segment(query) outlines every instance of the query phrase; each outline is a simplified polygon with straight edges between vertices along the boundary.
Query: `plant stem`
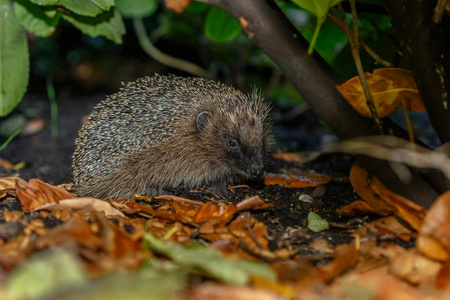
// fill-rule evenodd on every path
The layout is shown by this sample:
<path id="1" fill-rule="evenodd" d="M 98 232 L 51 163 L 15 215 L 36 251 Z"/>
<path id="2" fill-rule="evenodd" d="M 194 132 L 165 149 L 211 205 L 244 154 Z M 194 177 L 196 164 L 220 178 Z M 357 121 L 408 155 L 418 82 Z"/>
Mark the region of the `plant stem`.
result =
<path id="1" fill-rule="evenodd" d="M 157 61 L 165 65 L 176 69 L 181 70 L 199 77 L 210 78 L 214 77 L 211 73 L 204 69 L 194 64 L 168 55 L 162 52 L 153 45 L 150 40 L 147 34 L 145 27 L 143 23 L 142 18 L 133 18 L 133 26 L 139 42 L 139 44 L 144 51 L 151 57 Z"/>
<path id="2" fill-rule="evenodd" d="M 1 151 L 7 147 L 8 145 L 22 130 L 23 129 L 19 128 L 0 146 L 0 151 Z"/>
<path id="3" fill-rule="evenodd" d="M 378 130 L 379 134 L 383 135 L 384 133 L 381 122 L 380 120 L 373 101 L 372 95 L 371 95 L 367 81 L 365 77 L 359 53 L 359 46 L 358 42 L 359 38 L 354 35 L 349 28 L 347 23 L 345 19 L 345 14 L 343 10 L 342 6 L 339 2 L 338 6 L 341 16 L 344 28 L 350 44 L 352 54 L 360 80 L 366 99 L 366 104 L 367 104 Z M 354 4 L 354 0 L 350 0 L 351 3 L 353 3 L 352 7 L 352 11 L 353 21 L 357 28 L 357 21 L 355 21 L 356 16 L 356 12 L 354 8 Z"/>
<path id="4" fill-rule="evenodd" d="M 315 44 L 318 37 L 320 31 L 321 25 L 323 22 L 323 20 L 321 18 L 317 17 L 317 20 L 315 28 L 312 39 L 310 43 L 307 51 L 308 55 L 311 55 L 313 53 Z"/>
<path id="5" fill-rule="evenodd" d="M 51 124 L 50 123 L 51 137 L 53 138 L 57 138 L 58 136 L 58 105 L 55 93 L 55 91 L 52 79 L 52 74 L 50 74 L 46 76 L 46 85 L 47 93 L 49 100 L 50 104 Z"/>
<path id="6" fill-rule="evenodd" d="M 391 67 L 394 65 L 393 64 L 383 59 L 375 53 L 375 51 L 370 48 L 363 40 L 359 39 L 358 38 L 358 42 L 361 47 L 378 63 L 386 67 Z M 338 20 L 335 16 L 330 13 L 327 13 L 327 16 L 329 19 L 331 21 L 343 32 L 345 33 L 344 27 L 341 21 Z"/>

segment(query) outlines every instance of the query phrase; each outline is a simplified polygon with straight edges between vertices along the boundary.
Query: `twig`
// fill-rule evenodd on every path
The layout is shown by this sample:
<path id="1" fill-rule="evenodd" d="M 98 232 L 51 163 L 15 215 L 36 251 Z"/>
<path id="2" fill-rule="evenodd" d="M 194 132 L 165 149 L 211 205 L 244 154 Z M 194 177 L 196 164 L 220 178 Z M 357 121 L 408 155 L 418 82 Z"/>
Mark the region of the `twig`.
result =
<path id="1" fill-rule="evenodd" d="M 409 137 L 410 142 L 413 143 L 414 143 L 414 134 L 412 124 L 410 119 L 408 113 L 406 106 L 406 102 L 404 98 L 402 98 L 403 105 L 402 107 L 405 118 L 406 123 L 407 125 L 407 129 Z"/>
<path id="2" fill-rule="evenodd" d="M 58 132 L 58 105 L 57 101 L 53 82 L 52 78 L 52 74 L 50 74 L 46 76 L 46 85 L 47 93 L 49 100 L 50 104 L 51 124 L 50 128 L 51 130 L 51 134 L 52 138 L 57 138 L 59 133 Z"/>
<path id="3" fill-rule="evenodd" d="M 391 67 L 394 65 L 378 56 L 375 51 L 370 48 L 363 40 L 359 39 L 358 38 L 358 42 L 361 47 L 378 63 L 386 67 Z M 335 16 L 330 13 L 327 13 L 327 16 L 331 22 L 333 22 L 341 31 L 345 33 L 345 31 L 342 22 L 338 20 Z"/>
<path id="4" fill-rule="evenodd" d="M 439 23 L 445 11 L 446 3 L 447 5 L 447 0 L 438 0 L 433 16 L 433 21 L 435 24 Z"/>
<path id="5" fill-rule="evenodd" d="M 204 69 L 192 63 L 176 58 L 170 56 L 162 52 L 153 45 L 150 40 L 145 29 L 145 27 L 141 18 L 133 18 L 133 24 L 139 43 L 141 47 L 146 53 L 157 61 L 161 63 L 170 67 L 184 71 L 199 77 L 208 78 L 212 78 L 214 77 L 211 73 Z"/>
<path id="6" fill-rule="evenodd" d="M 351 47 L 353 59 L 354 59 L 360 81 L 363 88 L 366 99 L 366 102 L 380 134 L 383 135 L 383 129 L 370 92 L 364 73 L 359 53 L 359 45 L 357 42 L 358 38 L 355 38 L 355 35 L 353 35 L 345 19 L 345 14 L 341 4 L 339 2 L 338 6 L 341 16 L 342 20 L 345 31 L 344 31 L 348 38 Z M 352 4 L 352 13 L 354 20 L 356 17 L 356 13 L 354 7 L 354 0 L 349 0 Z M 355 25 L 355 19 L 354 22 Z"/>

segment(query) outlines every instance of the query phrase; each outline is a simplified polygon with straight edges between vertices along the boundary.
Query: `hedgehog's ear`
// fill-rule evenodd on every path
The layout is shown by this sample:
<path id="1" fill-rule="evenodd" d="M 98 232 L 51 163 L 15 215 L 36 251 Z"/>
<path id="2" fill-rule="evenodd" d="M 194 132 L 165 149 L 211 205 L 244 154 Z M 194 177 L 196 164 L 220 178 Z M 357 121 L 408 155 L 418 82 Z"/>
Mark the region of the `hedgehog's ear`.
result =
<path id="1" fill-rule="evenodd" d="M 210 117 L 210 113 L 207 111 L 202 111 L 204 112 L 200 112 L 197 116 L 196 123 L 197 128 L 199 132 L 203 131 L 207 124 L 211 122 Z"/>

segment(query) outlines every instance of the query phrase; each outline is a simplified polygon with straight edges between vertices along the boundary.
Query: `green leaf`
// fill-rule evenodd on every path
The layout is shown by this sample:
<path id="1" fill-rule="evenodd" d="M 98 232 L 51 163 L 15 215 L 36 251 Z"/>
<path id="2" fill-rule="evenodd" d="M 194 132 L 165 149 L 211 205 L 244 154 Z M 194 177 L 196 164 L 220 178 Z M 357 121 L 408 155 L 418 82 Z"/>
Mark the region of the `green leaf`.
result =
<path id="1" fill-rule="evenodd" d="M 212 40 L 216 42 L 225 42 L 231 40 L 237 36 L 241 31 L 241 27 L 238 21 L 233 18 L 225 12 L 220 8 L 220 7 L 216 6 L 211 8 L 206 18 L 205 25 L 205 34 Z"/>
<path id="2" fill-rule="evenodd" d="M 152 250 L 158 253 L 163 254 L 173 260 L 177 264 L 182 266 L 191 268 L 205 275 L 219 280 L 227 284 L 242 285 L 248 284 L 251 276 L 257 276 L 262 277 L 268 280 L 275 281 L 277 277 L 273 270 L 267 265 L 260 263 L 254 263 L 241 260 L 239 261 L 232 261 L 227 259 L 219 252 L 213 249 L 204 247 L 193 247 L 189 248 L 170 242 L 165 242 L 161 241 L 149 234 L 145 234 L 144 238 Z"/>
<path id="3" fill-rule="evenodd" d="M 311 231 L 318 232 L 322 231 L 327 230 L 329 229 L 329 225 L 327 220 L 323 219 L 317 214 L 313 212 L 310 212 L 308 215 L 308 227 Z"/>
<path id="4" fill-rule="evenodd" d="M 293 2 L 302 8 L 312 13 L 318 17 L 320 18 L 324 18 L 329 9 L 344 0 L 292 0 Z"/>
<path id="5" fill-rule="evenodd" d="M 326 14 L 330 8 L 342 1 L 343 0 L 291 0 L 295 3 L 302 8 L 308 11 L 317 16 L 317 21 L 314 33 L 310 44 L 308 50 L 308 55 L 312 54 L 321 27 L 326 18 Z"/>
<path id="6" fill-rule="evenodd" d="M 24 28 L 31 33 L 37 36 L 43 37 L 47 37 L 51 35 L 54 31 L 57 24 L 60 18 L 61 14 L 60 12 L 56 12 L 56 10 L 52 10 L 54 17 L 49 17 L 52 13 L 46 11 L 40 6 L 32 3 L 26 0 L 15 0 L 15 10 L 16 16 L 19 21 Z"/>
<path id="7" fill-rule="evenodd" d="M 123 17 L 128 18 L 141 18 L 150 16 L 154 14 L 158 8 L 158 0 L 116 0 L 116 9 L 120 12 Z"/>
<path id="8" fill-rule="evenodd" d="M 61 5 L 60 4 L 60 0 L 29 0 L 33 3 L 42 6 Z"/>
<path id="9" fill-rule="evenodd" d="M 19 103 L 25 92 L 28 84 L 29 72 L 29 57 L 27 40 L 25 34 L 20 25 L 12 8 L 10 0 L 0 0 L 0 116 L 6 116 Z"/>
<path id="10" fill-rule="evenodd" d="M 79 259 L 73 253 L 66 250 L 52 250 L 35 254 L 25 262 L 23 263 L 10 274 L 6 288 L 3 295 L 4 299 L 45 299 L 45 296 L 58 289 L 68 288 L 82 285 L 88 281 L 87 275 L 83 268 Z"/>
<path id="11" fill-rule="evenodd" d="M 60 0 L 62 6 L 80 15 L 93 17 L 98 15 L 104 11 L 109 11 L 114 5 L 114 0 Z"/>
<path id="12" fill-rule="evenodd" d="M 88 17 L 74 14 L 70 15 L 63 14 L 62 17 L 73 25 L 77 28 L 82 32 L 92 37 L 103 36 L 113 41 L 117 44 L 122 44 L 122 37 L 125 33 L 125 27 L 122 18 L 120 14 L 116 9 L 112 9 L 108 11 L 94 17 Z"/>
<path id="13" fill-rule="evenodd" d="M 35 4 L 47 6 L 52 5 L 58 5 L 62 6 L 75 13 L 79 15 L 93 17 L 105 11 L 108 11 L 114 4 L 114 0 L 30 0 Z"/>

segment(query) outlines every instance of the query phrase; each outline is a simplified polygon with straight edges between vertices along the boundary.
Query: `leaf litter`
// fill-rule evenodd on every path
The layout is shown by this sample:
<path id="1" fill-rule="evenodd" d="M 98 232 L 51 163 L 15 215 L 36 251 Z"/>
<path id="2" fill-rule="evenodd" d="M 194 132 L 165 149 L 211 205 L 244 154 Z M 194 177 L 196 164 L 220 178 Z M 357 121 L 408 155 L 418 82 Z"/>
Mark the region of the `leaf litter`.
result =
<path id="1" fill-rule="evenodd" d="M 184 191 L 157 197 L 136 196 L 128 199 L 106 199 L 80 198 L 66 189 L 71 186 L 54 186 L 35 179 L 26 182 L 18 178 L 0 178 L 0 299 L 281 299 L 392 299 L 400 297 L 411 299 L 446 299 L 450 296 L 447 287 L 450 280 L 450 240 L 448 230 L 450 203 L 448 193 L 443 194 L 428 211 L 391 192 L 355 164 L 347 174 L 319 174 L 324 170 L 308 168 L 308 162 L 291 154 L 277 158 L 281 171 L 267 175 L 264 183 L 256 183 L 255 187 L 243 186 L 228 187 L 232 194 L 228 199 L 220 199 L 204 190 Z M 343 158 L 344 156 L 315 156 L 317 162 Z"/>

